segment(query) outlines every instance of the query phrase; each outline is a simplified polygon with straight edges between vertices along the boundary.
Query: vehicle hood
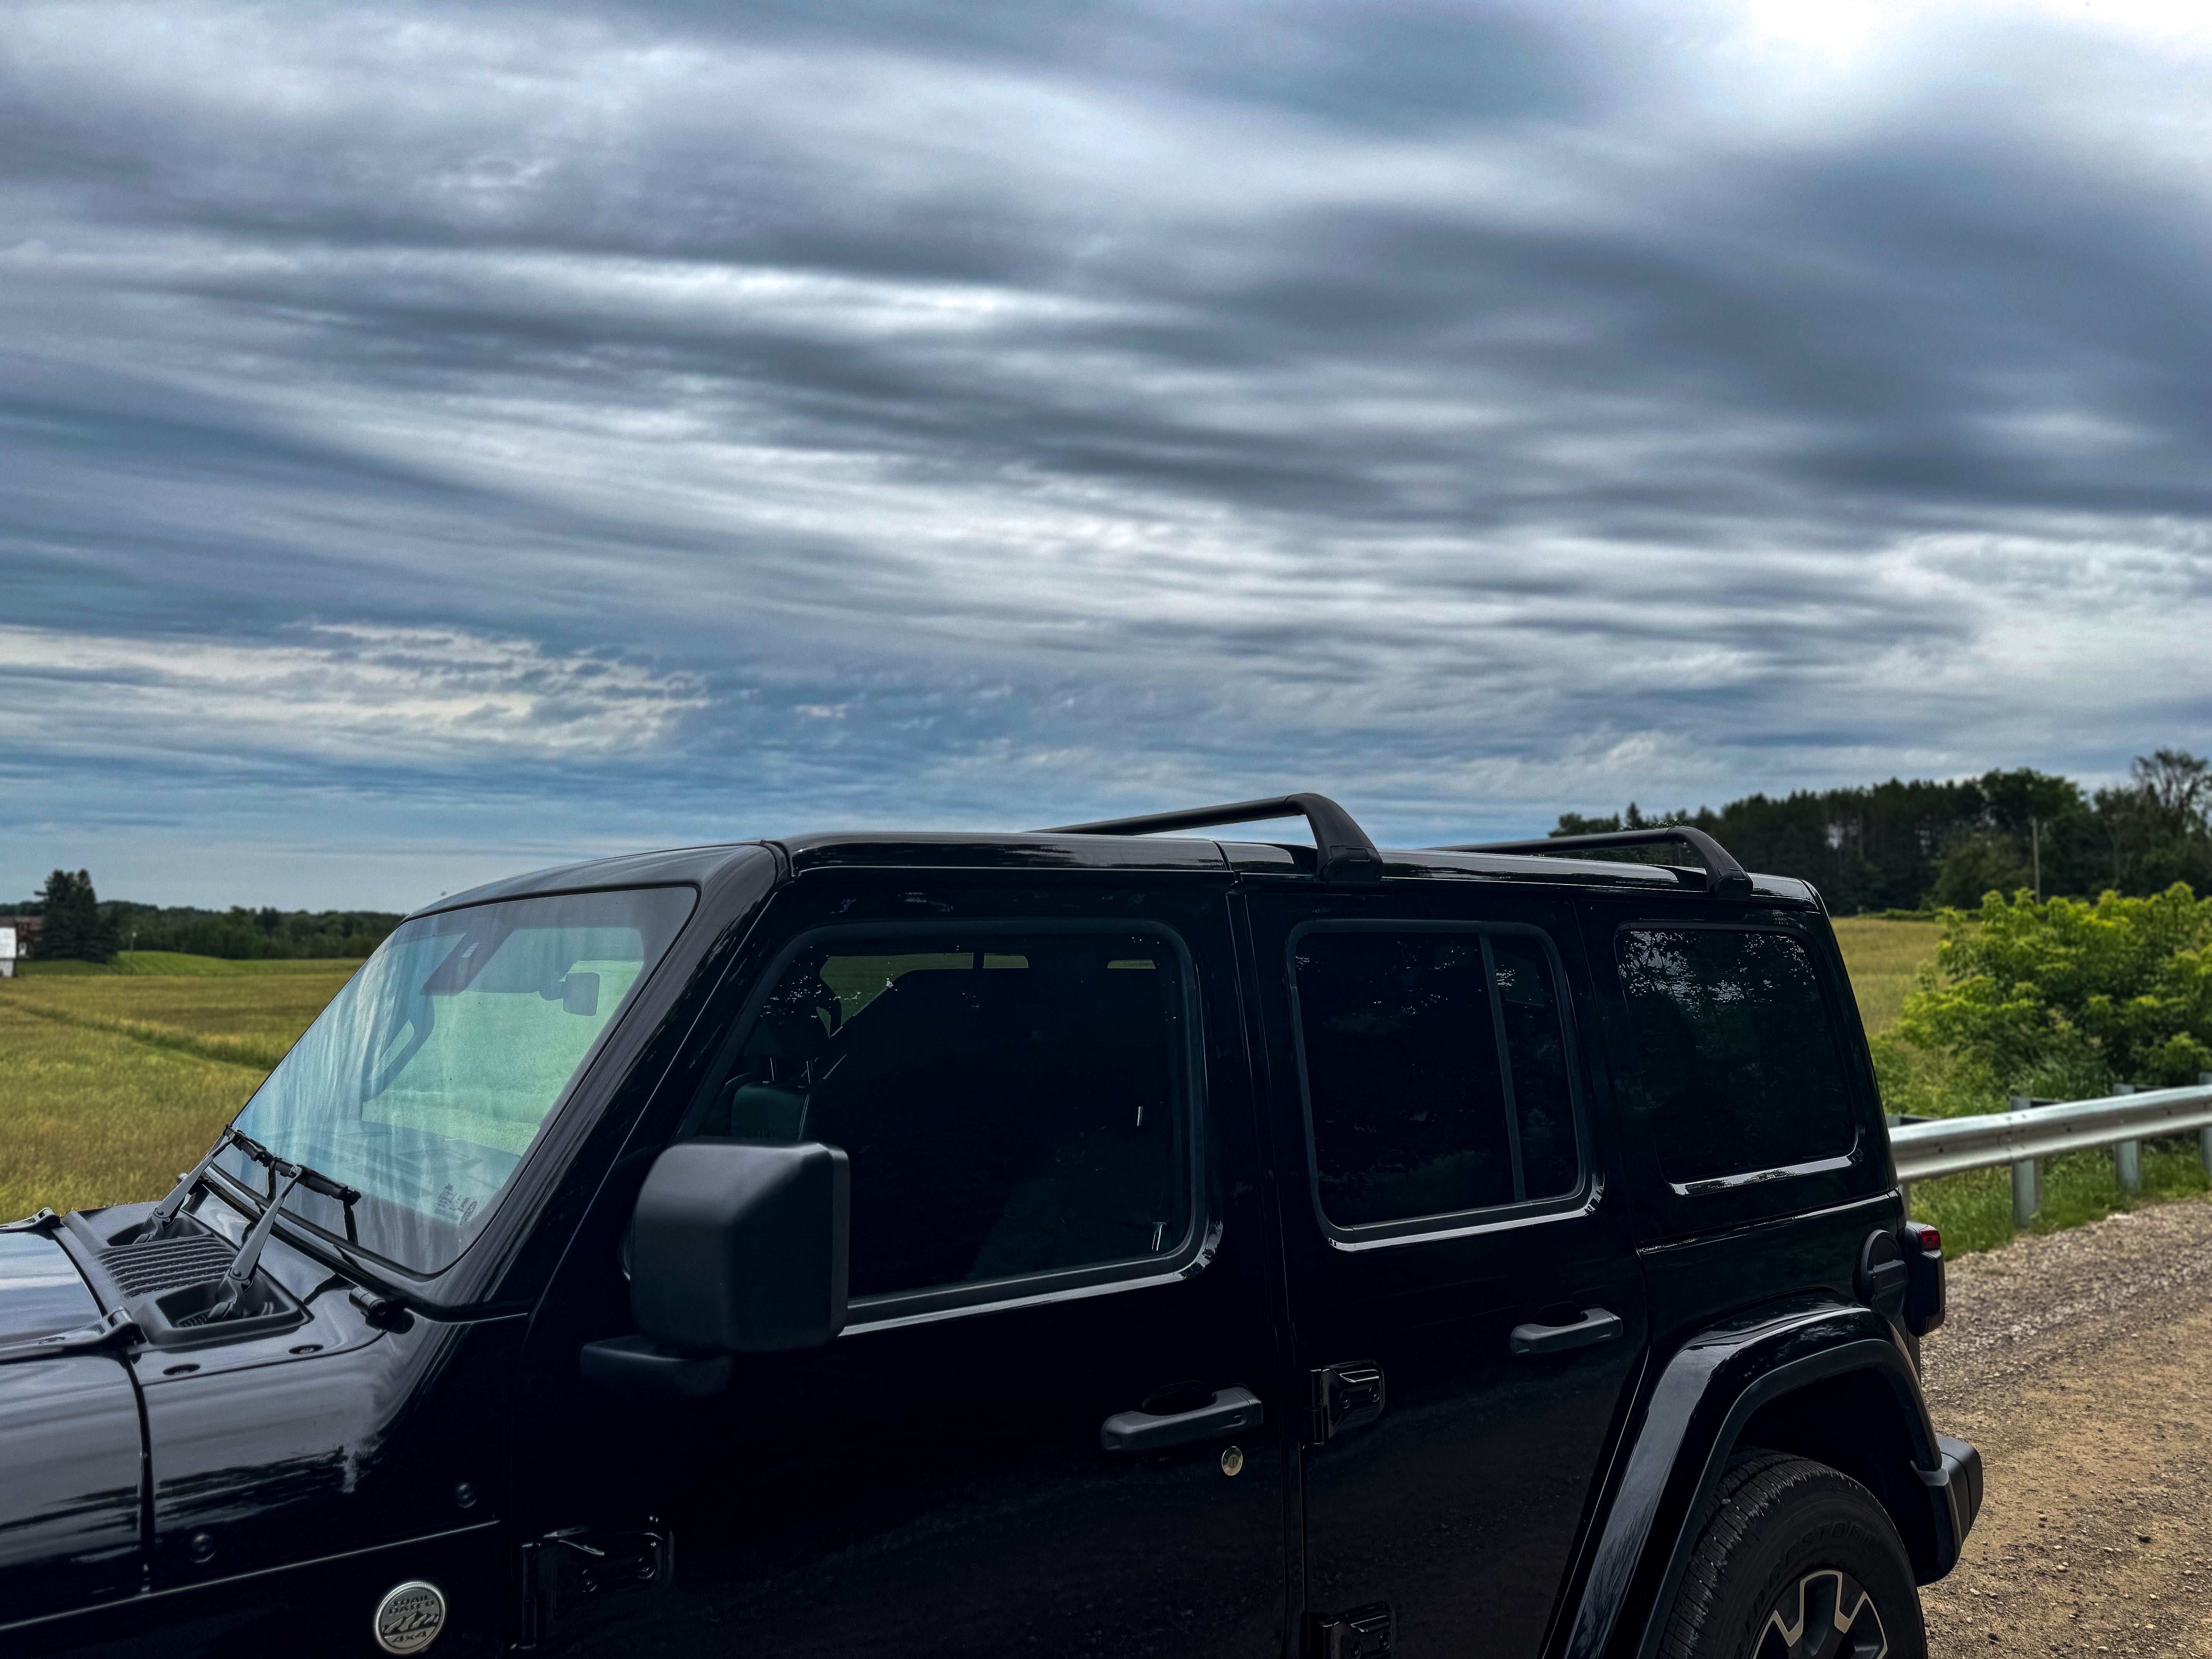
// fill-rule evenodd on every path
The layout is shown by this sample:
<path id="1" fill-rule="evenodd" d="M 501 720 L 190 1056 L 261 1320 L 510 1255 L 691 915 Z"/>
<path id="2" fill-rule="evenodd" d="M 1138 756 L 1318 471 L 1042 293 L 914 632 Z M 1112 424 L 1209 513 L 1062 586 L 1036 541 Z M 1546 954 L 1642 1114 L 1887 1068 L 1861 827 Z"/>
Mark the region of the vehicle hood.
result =
<path id="1" fill-rule="evenodd" d="M 100 1308 L 67 1253 L 53 1239 L 39 1232 L 0 1233 L 0 1346 L 95 1323 L 101 1315 Z"/>

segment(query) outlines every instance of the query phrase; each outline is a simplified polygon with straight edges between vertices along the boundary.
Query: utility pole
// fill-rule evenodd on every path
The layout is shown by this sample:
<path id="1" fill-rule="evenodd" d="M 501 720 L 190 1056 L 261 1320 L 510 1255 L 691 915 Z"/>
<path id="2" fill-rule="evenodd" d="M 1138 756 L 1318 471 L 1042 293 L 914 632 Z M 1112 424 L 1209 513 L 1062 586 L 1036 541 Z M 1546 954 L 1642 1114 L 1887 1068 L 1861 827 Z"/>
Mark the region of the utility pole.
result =
<path id="1" fill-rule="evenodd" d="M 2039 905 L 2042 901 L 2039 854 L 2039 818 L 2031 816 L 2032 858 L 2035 897 Z"/>

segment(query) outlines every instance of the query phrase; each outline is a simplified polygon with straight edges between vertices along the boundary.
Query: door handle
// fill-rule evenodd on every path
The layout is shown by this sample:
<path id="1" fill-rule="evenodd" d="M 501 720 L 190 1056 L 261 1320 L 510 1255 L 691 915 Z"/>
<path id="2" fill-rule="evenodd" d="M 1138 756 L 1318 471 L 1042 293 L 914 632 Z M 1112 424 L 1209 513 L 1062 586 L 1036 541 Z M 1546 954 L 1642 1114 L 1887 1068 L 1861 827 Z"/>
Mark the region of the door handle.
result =
<path id="1" fill-rule="evenodd" d="M 1214 1392 L 1208 1404 L 1187 1412 L 1161 1414 L 1131 1410 L 1109 1416 L 1101 1426 L 1101 1446 L 1107 1453 L 1128 1454 L 1152 1451 L 1219 1437 L 1262 1423 L 1265 1413 L 1260 1399 L 1246 1388 L 1231 1387 Z"/>
<path id="2" fill-rule="evenodd" d="M 1617 1339 L 1623 1330 L 1623 1320 L 1618 1316 L 1601 1307 L 1585 1308 L 1577 1320 L 1565 1324 L 1525 1322 L 1513 1328 L 1510 1335 L 1510 1349 L 1516 1357 L 1545 1356 L 1570 1351 Z"/>

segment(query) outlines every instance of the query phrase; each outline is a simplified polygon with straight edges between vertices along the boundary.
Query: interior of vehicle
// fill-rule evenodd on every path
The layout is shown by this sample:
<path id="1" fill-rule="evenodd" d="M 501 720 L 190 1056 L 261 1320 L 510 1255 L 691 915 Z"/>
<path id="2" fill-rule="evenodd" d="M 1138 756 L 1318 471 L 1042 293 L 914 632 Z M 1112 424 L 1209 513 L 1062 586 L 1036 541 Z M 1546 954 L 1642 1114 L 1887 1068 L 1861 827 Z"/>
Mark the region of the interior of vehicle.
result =
<path id="1" fill-rule="evenodd" d="M 1171 1253 L 1182 1243 L 1189 1222 L 1184 1102 L 1188 1066 L 1180 964 L 1164 939 L 1122 932 L 1071 932 L 961 939 L 941 936 L 835 941 L 801 950 L 732 1039 L 695 1109 L 690 1133 L 784 1142 L 816 1139 L 844 1149 L 852 1162 L 850 1291 L 856 1298 Z"/>

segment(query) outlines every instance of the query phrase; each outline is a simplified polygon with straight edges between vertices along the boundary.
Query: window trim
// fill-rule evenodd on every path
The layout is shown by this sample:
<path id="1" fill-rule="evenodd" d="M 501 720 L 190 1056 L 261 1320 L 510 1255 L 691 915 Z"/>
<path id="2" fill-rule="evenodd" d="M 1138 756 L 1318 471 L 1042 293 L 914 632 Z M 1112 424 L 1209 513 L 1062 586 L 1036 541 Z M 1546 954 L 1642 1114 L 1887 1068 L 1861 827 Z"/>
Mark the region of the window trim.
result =
<path id="1" fill-rule="evenodd" d="M 791 937 L 761 971 L 714 1051 L 716 1065 L 749 1034 L 762 1006 L 795 958 L 824 942 L 957 935 L 969 938 L 1062 934 L 1143 934 L 1158 938 L 1174 952 L 1180 972 L 1185 1108 L 1182 1127 L 1188 1212 L 1185 1234 L 1174 1249 L 1161 1254 L 998 1279 L 929 1286 L 850 1298 L 845 1335 L 1178 1281 L 1193 1276 L 1218 1254 L 1222 1227 L 1208 1206 L 1203 1120 L 1206 1075 L 1196 966 L 1186 940 L 1175 929 L 1150 917 L 1102 915 L 1095 918 L 955 918 L 945 916 L 813 926 Z M 708 1090 L 704 1082 L 686 1110 L 671 1144 L 695 1137 L 698 1100 Z"/>
<path id="2" fill-rule="evenodd" d="M 1677 1182 L 1668 1176 L 1656 1143 L 1650 1147 L 1653 1166 L 1673 1194 L 1679 1198 L 1702 1198 L 1784 1181 L 1845 1171 L 1863 1164 L 1867 1155 L 1867 1134 L 1852 1098 L 1847 1053 L 1838 1042 L 1839 1007 L 1833 986 L 1803 932 L 1780 923 L 1703 919 L 1645 918 L 1616 922 L 1611 971 L 1620 981 L 1619 936 L 1628 932 L 1696 931 L 1770 934 L 1787 939 L 1798 946 L 1810 967 L 1825 1016 L 1825 1027 L 1836 1054 L 1838 1076 L 1844 1081 L 1852 1139 L 1849 1146 L 1838 1152 L 1782 1165 Z M 1628 1000 L 1626 981 L 1621 981 L 1623 1000 Z"/>
<path id="3" fill-rule="evenodd" d="M 1531 923 L 1475 920 L 1360 917 L 1312 918 L 1291 928 L 1285 943 L 1285 971 L 1299 1089 L 1309 1197 L 1317 1224 L 1332 1246 L 1348 1250 L 1452 1237 L 1587 1214 L 1597 1200 L 1594 1150 L 1571 986 L 1560 951 L 1549 930 Z M 1537 939 L 1555 980 L 1575 1139 L 1577 1181 L 1566 1193 L 1540 1198 L 1347 1226 L 1332 1220 L 1323 1207 L 1297 960 L 1299 943 L 1315 933 L 1513 934 Z M 1519 1128 L 1510 1076 L 1510 1062 L 1490 949 L 1486 939 L 1482 945 L 1488 1011 L 1504 1077 L 1509 1146 L 1514 1159 L 1516 1190 L 1524 1184 L 1519 1151 Z"/>

